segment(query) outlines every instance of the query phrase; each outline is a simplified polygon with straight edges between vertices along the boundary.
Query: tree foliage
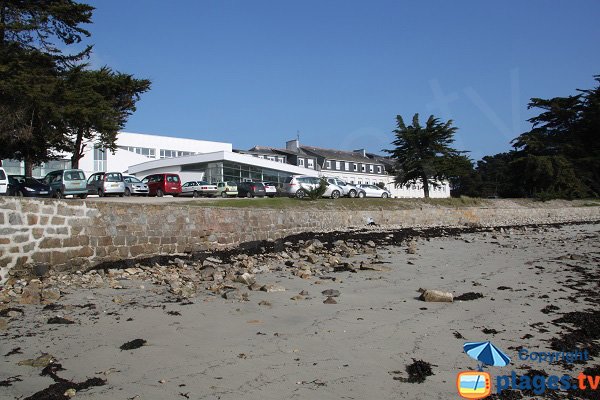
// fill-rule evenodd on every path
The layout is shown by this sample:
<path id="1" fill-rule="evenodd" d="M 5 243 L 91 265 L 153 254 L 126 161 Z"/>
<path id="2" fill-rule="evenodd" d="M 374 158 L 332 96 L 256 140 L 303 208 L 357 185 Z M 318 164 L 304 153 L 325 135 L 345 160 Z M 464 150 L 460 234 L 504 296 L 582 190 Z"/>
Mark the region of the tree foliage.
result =
<path id="1" fill-rule="evenodd" d="M 452 126 L 452 120 L 443 123 L 432 115 L 428 119 L 424 127 L 419 123 L 419 114 L 414 114 L 411 125 L 405 124 L 403 119 L 399 114 L 396 118 L 397 127 L 394 131 L 396 138 L 392 143 L 396 148 L 389 150 L 385 150 L 397 162 L 395 181 L 396 186 L 416 182 L 420 180 L 423 184 L 425 198 L 429 198 L 429 185 L 438 185 L 440 181 L 453 176 L 458 176 L 465 165 L 465 161 L 463 153 L 451 147 L 457 128 Z"/>

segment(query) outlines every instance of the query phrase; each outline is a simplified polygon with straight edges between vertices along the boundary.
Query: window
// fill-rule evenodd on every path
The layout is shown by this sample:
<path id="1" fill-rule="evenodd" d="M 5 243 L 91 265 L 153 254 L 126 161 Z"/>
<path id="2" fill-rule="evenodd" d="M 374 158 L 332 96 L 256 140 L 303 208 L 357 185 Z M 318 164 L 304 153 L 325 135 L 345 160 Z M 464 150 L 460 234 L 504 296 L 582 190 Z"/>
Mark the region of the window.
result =
<path id="1" fill-rule="evenodd" d="M 304 167 L 305 163 L 303 162 L 306 161 L 302 158 L 298 158 L 298 166 L 303 167 Z"/>
<path id="2" fill-rule="evenodd" d="M 341 170 L 341 163 L 340 161 L 336 161 L 336 170 Z"/>
<path id="3" fill-rule="evenodd" d="M 193 155 L 196 153 L 192 152 L 182 151 L 163 149 L 160 149 L 160 159 L 169 158 L 179 157 Z"/>
<path id="4" fill-rule="evenodd" d="M 105 149 L 100 147 L 95 146 L 94 148 L 93 157 L 94 167 L 94 171 L 105 171 L 107 168 L 107 155 Z"/>
<path id="5" fill-rule="evenodd" d="M 327 169 L 331 169 L 331 162 L 332 161 L 328 160 L 326 162 L 326 167 Z"/>
<path id="6" fill-rule="evenodd" d="M 345 162 L 345 171 L 350 171 L 350 164 L 349 162 Z"/>
<path id="7" fill-rule="evenodd" d="M 314 161 L 313 159 L 309 159 L 308 158 L 307 163 L 308 168 L 314 169 Z"/>
<path id="8" fill-rule="evenodd" d="M 379 164 L 377 167 L 377 173 L 382 173 L 382 168 Z"/>
<path id="9" fill-rule="evenodd" d="M 369 165 L 369 171 L 371 174 L 374 170 L 374 166 L 373 165 Z"/>
<path id="10" fill-rule="evenodd" d="M 358 166 L 355 162 L 353 165 L 353 171 L 358 171 Z"/>
<path id="11" fill-rule="evenodd" d="M 361 167 L 362 172 L 366 172 L 366 165 L 364 164 L 362 164 Z"/>
<path id="12" fill-rule="evenodd" d="M 155 149 L 153 148 L 133 147 L 131 146 L 118 146 L 118 148 L 124 150 L 143 155 L 147 157 L 148 158 L 156 158 Z"/>

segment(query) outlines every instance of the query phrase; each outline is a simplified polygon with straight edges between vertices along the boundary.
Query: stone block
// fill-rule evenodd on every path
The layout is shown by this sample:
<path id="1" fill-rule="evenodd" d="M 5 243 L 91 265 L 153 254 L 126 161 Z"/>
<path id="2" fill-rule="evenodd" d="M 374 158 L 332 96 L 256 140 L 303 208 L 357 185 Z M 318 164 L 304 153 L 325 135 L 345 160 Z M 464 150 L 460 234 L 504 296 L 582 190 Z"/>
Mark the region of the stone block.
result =
<path id="1" fill-rule="evenodd" d="M 14 226 L 17 225 L 22 225 L 23 223 L 23 215 L 20 213 L 14 212 L 10 212 L 8 215 L 9 226 L 10 225 Z"/>
<path id="2" fill-rule="evenodd" d="M 11 243 L 11 239 L 7 237 L 0 237 L 0 245 L 7 245 Z"/>
<path id="3" fill-rule="evenodd" d="M 44 263 L 50 263 L 51 259 L 51 253 L 49 252 L 41 252 L 39 251 L 34 253 L 31 257 L 31 258 L 33 262 Z"/>
<path id="4" fill-rule="evenodd" d="M 69 258 L 67 252 L 61 251 L 53 251 L 52 250 L 50 258 L 51 257 L 50 263 L 53 265 L 66 264 Z"/>
<path id="5" fill-rule="evenodd" d="M 26 213 L 30 213 L 37 214 L 40 212 L 40 204 L 32 200 L 23 200 L 21 203 L 21 210 Z"/>
<path id="6" fill-rule="evenodd" d="M 39 248 L 44 249 L 57 249 L 61 247 L 62 245 L 61 239 L 55 238 L 47 237 L 43 239 L 42 239 L 39 244 Z"/>
<path id="7" fill-rule="evenodd" d="M 33 239 L 37 239 L 35 240 L 42 238 L 44 234 L 44 228 L 32 228 L 31 232 Z"/>
<path id="8" fill-rule="evenodd" d="M 64 217 L 58 216 L 54 216 L 51 220 L 51 224 L 56 226 L 60 226 L 65 225 L 66 220 Z"/>

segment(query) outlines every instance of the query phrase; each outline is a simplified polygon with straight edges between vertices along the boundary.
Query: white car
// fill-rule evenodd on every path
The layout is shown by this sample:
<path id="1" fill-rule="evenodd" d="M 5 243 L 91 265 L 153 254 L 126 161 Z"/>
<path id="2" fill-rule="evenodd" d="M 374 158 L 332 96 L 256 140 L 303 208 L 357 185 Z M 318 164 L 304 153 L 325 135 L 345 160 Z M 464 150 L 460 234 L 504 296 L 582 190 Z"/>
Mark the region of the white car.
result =
<path id="1" fill-rule="evenodd" d="M 276 196 L 277 192 L 277 189 L 276 184 L 275 184 L 271 182 L 262 182 L 262 183 L 265 188 L 266 196 L 271 198 Z"/>
<path id="2" fill-rule="evenodd" d="M 391 193 L 387 190 L 386 189 L 382 189 L 379 187 L 375 185 L 366 184 L 359 185 L 359 186 L 365 193 L 365 197 L 369 197 L 386 198 L 391 197 Z"/>
<path id="3" fill-rule="evenodd" d="M 217 186 L 204 181 L 190 181 L 182 184 L 182 189 L 181 196 L 191 196 L 195 197 L 206 196 L 217 196 Z"/>
<path id="4" fill-rule="evenodd" d="M 309 190 L 312 190 L 319 186 L 320 182 L 323 182 L 327 187 L 325 192 L 322 197 L 329 197 L 333 199 L 337 199 L 342 195 L 343 191 L 340 187 L 321 178 L 304 175 L 300 175 L 298 176 L 293 176 L 286 178 L 283 187 L 284 192 L 291 197 L 304 198 Z"/>
<path id="5" fill-rule="evenodd" d="M 5 171 L 1 166 L 0 169 L 0 195 L 5 195 L 7 194 L 8 184 L 8 179 L 7 175 Z"/>

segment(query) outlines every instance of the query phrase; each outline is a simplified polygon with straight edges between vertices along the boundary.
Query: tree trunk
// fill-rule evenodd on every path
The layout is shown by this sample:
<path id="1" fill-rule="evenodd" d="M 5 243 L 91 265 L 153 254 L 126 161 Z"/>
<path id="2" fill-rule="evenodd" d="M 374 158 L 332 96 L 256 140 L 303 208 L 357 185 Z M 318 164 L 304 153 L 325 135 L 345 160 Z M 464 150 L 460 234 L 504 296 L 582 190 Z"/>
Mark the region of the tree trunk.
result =
<path id="1" fill-rule="evenodd" d="M 425 174 L 423 175 L 422 176 L 422 180 L 424 193 L 424 197 L 428 199 L 429 197 L 429 184 L 427 176 Z"/>
<path id="2" fill-rule="evenodd" d="M 33 168 L 34 162 L 33 164 L 33 159 L 30 157 L 25 157 L 24 160 L 24 173 L 26 177 L 32 177 Z"/>
<path id="3" fill-rule="evenodd" d="M 73 153 L 72 157 L 71 158 L 71 168 L 74 169 L 78 169 L 79 167 L 79 161 L 81 158 L 82 157 L 78 154 L 80 153 Z"/>
<path id="4" fill-rule="evenodd" d="M 75 144 L 73 151 L 73 154 L 71 158 L 71 168 L 76 169 L 80 168 L 79 167 L 79 160 L 82 158 L 83 152 L 82 144 L 83 140 L 83 131 L 78 129 Z"/>

